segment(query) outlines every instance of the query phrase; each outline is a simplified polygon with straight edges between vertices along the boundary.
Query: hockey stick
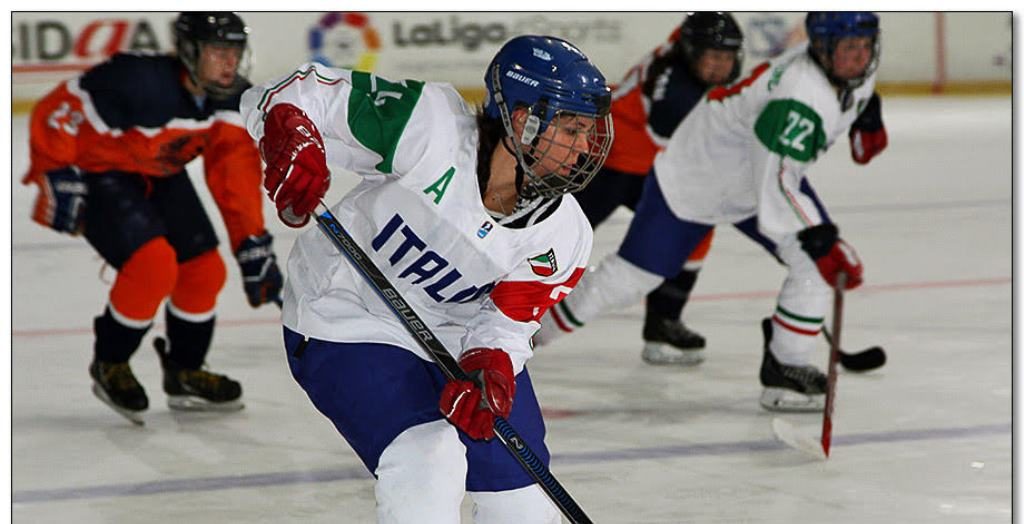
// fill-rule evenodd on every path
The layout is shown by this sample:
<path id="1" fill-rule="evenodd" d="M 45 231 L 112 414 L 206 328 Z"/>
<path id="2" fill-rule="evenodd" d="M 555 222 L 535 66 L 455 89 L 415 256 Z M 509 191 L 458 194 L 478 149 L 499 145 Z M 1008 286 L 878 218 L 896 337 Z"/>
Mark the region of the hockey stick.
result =
<path id="1" fill-rule="evenodd" d="M 839 361 L 844 369 L 855 372 L 864 372 L 876 369 L 884 365 L 887 359 L 886 353 L 882 347 L 876 345 L 855 353 L 849 353 L 839 350 Z M 832 344 L 832 336 L 828 329 L 823 326 L 822 333 L 830 345 Z"/>
<path id="2" fill-rule="evenodd" d="M 844 273 L 840 273 L 837 277 L 837 281 L 834 290 L 833 314 L 832 315 L 834 337 L 826 332 L 826 337 L 830 345 L 825 402 L 821 434 L 817 442 L 800 431 L 790 423 L 780 418 L 772 419 L 772 431 L 778 439 L 789 446 L 820 460 L 826 460 L 830 454 L 832 430 L 832 418 L 837 378 L 837 365 L 843 358 L 842 353 L 839 348 L 839 336 L 841 332 L 843 305 L 843 291 L 848 276 Z"/>
<path id="3" fill-rule="evenodd" d="M 842 324 L 844 290 L 847 279 L 846 273 L 840 272 L 837 276 L 834 292 L 832 327 L 832 335 L 830 339 L 830 352 L 828 368 L 825 405 L 823 415 L 821 439 L 821 446 L 827 459 L 830 454 L 830 450 L 832 434 L 832 419 L 837 378 L 837 364 L 840 358 L 840 339 Z"/>
<path id="4" fill-rule="evenodd" d="M 396 289 L 356 243 L 325 204 L 320 201 L 325 210 L 322 214 L 312 213 L 320 228 L 369 283 L 425 351 L 432 357 L 448 379 L 466 381 L 472 380 L 460 367 L 457 361 L 434 335 L 427 325 L 403 298 Z M 495 434 L 571 523 L 592 523 L 590 519 L 507 421 L 502 417 L 495 415 L 494 420 Z"/>

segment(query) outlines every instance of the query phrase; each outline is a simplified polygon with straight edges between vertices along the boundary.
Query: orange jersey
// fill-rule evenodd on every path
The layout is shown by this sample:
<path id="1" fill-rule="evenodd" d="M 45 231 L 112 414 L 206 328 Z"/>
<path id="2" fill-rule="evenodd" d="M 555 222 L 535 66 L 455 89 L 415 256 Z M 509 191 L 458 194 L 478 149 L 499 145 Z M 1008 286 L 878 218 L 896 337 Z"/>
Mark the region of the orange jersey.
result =
<path id="1" fill-rule="evenodd" d="M 615 130 L 615 138 L 605 168 L 628 174 L 646 175 L 652 167 L 655 155 L 663 148 L 674 130 L 700 99 L 706 88 L 696 79 L 684 63 L 669 56 L 677 35 L 673 34 L 672 39 L 651 52 L 638 64 L 629 70 L 623 80 L 613 91 L 612 113 Z"/>
<path id="2" fill-rule="evenodd" d="M 240 95 L 224 100 L 205 99 L 201 104 L 184 87 L 184 68 L 175 57 L 118 54 L 75 79 L 62 83 L 39 102 L 33 109 L 30 122 L 30 168 L 22 182 L 27 183 L 51 170 L 75 165 L 86 174 L 118 171 L 155 177 L 171 176 L 185 171 L 185 166 L 199 155 L 203 156 L 206 183 L 224 219 L 233 251 L 247 236 L 260 234 L 265 230 L 262 212 L 261 163 L 257 148 L 245 129 L 238 112 Z"/>

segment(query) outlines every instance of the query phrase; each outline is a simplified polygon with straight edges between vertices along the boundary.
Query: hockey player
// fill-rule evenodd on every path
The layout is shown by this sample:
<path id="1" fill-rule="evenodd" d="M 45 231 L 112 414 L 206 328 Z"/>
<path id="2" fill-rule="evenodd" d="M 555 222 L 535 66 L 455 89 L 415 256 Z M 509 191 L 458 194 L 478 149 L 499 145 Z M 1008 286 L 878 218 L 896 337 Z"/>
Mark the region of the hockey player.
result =
<path id="1" fill-rule="evenodd" d="M 789 268 L 772 317 L 763 321 L 764 349 L 760 378 L 764 389 L 760 405 L 769 410 L 820 411 L 827 377 L 808 362 L 828 308 L 831 287 L 840 272 L 848 274 L 847 289 L 861 284 L 863 267 L 852 248 L 844 241 L 805 178 L 809 165 L 844 133 L 849 135 L 855 160 L 865 164 L 887 144 L 878 97 L 873 91 L 879 56 L 878 16 L 864 12 L 808 13 L 805 24 L 810 41 L 757 68 L 745 79 L 729 87 L 713 88 L 674 132 L 665 150 L 659 153 L 630 227 L 618 253 L 609 256 L 583 278 L 578 290 L 561 305 L 582 323 L 610 309 L 633 303 L 676 271 L 716 223 L 731 223 L 764 246 Z M 539 339 L 550 340 L 562 332 L 550 315 L 545 317 Z"/>
<path id="2" fill-rule="evenodd" d="M 39 191 L 32 219 L 63 234 L 82 235 L 117 272 L 104 313 L 94 319 L 94 358 L 89 368 L 95 395 L 122 415 L 139 424 L 149 403 L 128 362 L 150 327 L 161 303 L 165 303 L 166 341 L 159 338 L 157 348 L 163 368 L 163 386 L 172 409 L 231 410 L 242 408 L 240 384 L 229 377 L 202 369 L 214 331 L 216 299 L 227 277 L 213 228 L 184 167 L 202 154 L 207 184 L 221 212 L 244 280 L 248 303 L 255 308 L 278 297 L 282 281 L 262 215 L 260 153 L 242 125 L 238 109 L 241 92 L 249 85 L 239 68 L 247 54 L 248 29 L 235 13 L 180 13 L 174 24 L 177 56 L 120 54 L 57 87 L 36 105 L 31 116 L 31 167 L 23 182 L 38 184 Z"/>
<path id="3" fill-rule="evenodd" d="M 612 113 L 616 128 L 616 138 L 604 168 L 587 187 L 576 196 L 591 225 L 596 228 L 620 205 L 635 210 L 643 189 L 645 177 L 652 167 L 655 155 L 668 141 L 672 133 L 710 87 L 733 82 L 741 72 L 743 35 L 739 26 L 730 14 L 719 12 L 697 12 L 689 14 L 667 42 L 656 49 L 628 72 L 620 85 L 613 89 Z M 681 322 L 680 317 L 711 243 L 712 230 L 689 257 L 680 271 L 647 295 L 642 357 L 647 363 L 693 365 L 702 361 L 705 339 Z M 568 331 L 574 329 L 573 316 L 557 305 L 552 311 L 552 318 Z"/>
<path id="4" fill-rule="evenodd" d="M 532 353 L 530 341 L 544 312 L 571 291 L 583 272 L 592 246 L 592 231 L 571 192 L 581 189 L 600 168 L 611 144 L 610 91 L 598 69 L 572 44 L 553 37 L 521 36 L 506 42 L 484 73 L 488 96 L 480 114 L 475 116 L 451 85 L 410 80 L 391 81 L 369 73 L 306 64 L 282 79 L 250 89 L 241 100 L 244 119 L 267 164 L 265 186 L 285 224 L 303 226 L 328 187 L 327 161 L 362 176 L 362 182 L 331 209 L 356 241 L 476 381 L 450 383 L 383 302 L 321 232 L 313 228 L 299 236 L 289 258 L 283 310 L 284 338 L 290 370 L 318 410 L 331 420 L 377 480 L 375 494 L 380 522 L 457 522 L 464 493 L 471 493 L 477 522 L 559 522 L 559 513 L 507 450 L 492 438 L 494 413 L 507 417 L 545 464 L 548 460 L 540 409 L 525 365 Z"/>

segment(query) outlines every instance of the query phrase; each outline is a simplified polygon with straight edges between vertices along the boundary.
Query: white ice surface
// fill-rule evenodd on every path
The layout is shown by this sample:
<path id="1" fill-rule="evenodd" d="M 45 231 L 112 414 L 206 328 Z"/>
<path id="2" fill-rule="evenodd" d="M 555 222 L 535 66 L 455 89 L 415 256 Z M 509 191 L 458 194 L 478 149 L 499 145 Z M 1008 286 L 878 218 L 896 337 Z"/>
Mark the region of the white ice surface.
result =
<path id="1" fill-rule="evenodd" d="M 1011 252 L 1011 99 L 894 98 L 884 101 L 890 148 L 868 167 L 853 165 L 846 143 L 838 144 L 812 171 L 811 180 L 847 239 L 857 248 L 866 265 L 866 286 L 847 295 L 843 343 L 848 352 L 877 344 L 885 346 L 890 360 L 881 371 L 865 375 L 840 374 L 832 458 L 816 463 L 772 440 L 770 414 L 759 409 L 760 318 L 769 314 L 784 273 L 762 250 L 730 228 L 720 228 L 686 314 L 687 323 L 708 337 L 707 361 L 693 370 L 650 366 L 639 360 L 641 305 L 603 319 L 543 350 L 529 364 L 547 420 L 553 472 L 596 522 L 1008 522 L 1011 517 Z M 374 514 L 372 481 L 349 447 L 291 379 L 283 356 L 276 310 L 251 310 L 244 301 L 237 269 L 225 245 L 220 247 L 229 269 L 229 281 L 220 298 L 217 330 L 208 363 L 244 383 L 246 409 L 229 415 L 181 414 L 168 411 L 149 335 L 131 363 L 152 399 L 144 428 L 132 427 L 90 394 L 91 320 L 102 310 L 113 274 L 83 240 L 63 237 L 35 225 L 27 218 L 35 191 L 17 183 L 27 166 L 26 117 L 13 119 L 12 518 L 17 522 L 370 522 Z M 597 230 L 593 262 L 617 247 L 631 215 L 621 210 Z M 788 415 L 784 418 L 813 434 L 820 429 L 820 415 Z M 273 223 L 278 253 L 285 257 L 296 233 Z M 351 177 L 337 176 L 333 196 L 351 186 Z M 210 200 L 195 165 L 192 176 L 204 199 Z M 211 217 L 225 239 L 219 216 L 210 204 Z M 822 340 L 819 365 L 827 357 Z"/>

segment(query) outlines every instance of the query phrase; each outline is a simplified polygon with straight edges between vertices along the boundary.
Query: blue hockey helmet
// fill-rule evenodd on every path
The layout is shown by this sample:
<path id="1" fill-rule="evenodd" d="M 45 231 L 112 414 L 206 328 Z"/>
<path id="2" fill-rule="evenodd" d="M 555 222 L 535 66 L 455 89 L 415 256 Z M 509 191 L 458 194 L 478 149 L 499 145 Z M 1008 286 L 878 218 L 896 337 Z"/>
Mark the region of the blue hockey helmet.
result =
<path id="1" fill-rule="evenodd" d="M 483 109 L 486 116 L 502 122 L 519 164 L 527 178 L 522 195 L 548 197 L 581 190 L 600 169 L 610 149 L 613 133 L 610 111 L 611 93 L 603 75 L 575 45 L 556 37 L 527 35 L 513 38 L 500 49 L 491 62 L 485 75 L 487 94 Z M 567 131 L 560 128 L 556 122 L 568 119 L 587 122 L 579 129 L 586 129 L 586 133 L 577 135 L 567 142 Z M 524 108 L 523 120 L 517 133 L 513 124 L 513 113 Z M 553 165 L 551 160 L 559 155 L 564 157 L 561 162 Z M 572 151 L 569 155 L 560 154 L 567 150 Z M 546 133 L 556 123 L 554 131 Z"/>
<path id="2" fill-rule="evenodd" d="M 843 87 L 853 88 L 862 84 L 878 67 L 880 51 L 879 40 L 879 16 L 870 12 L 808 12 L 805 21 L 805 27 L 810 43 L 809 50 L 812 56 L 825 71 L 831 81 Z M 837 44 L 841 39 L 851 37 L 868 37 L 872 39 L 872 56 L 863 74 L 853 79 L 837 79 L 832 74 L 832 59 Z"/>

